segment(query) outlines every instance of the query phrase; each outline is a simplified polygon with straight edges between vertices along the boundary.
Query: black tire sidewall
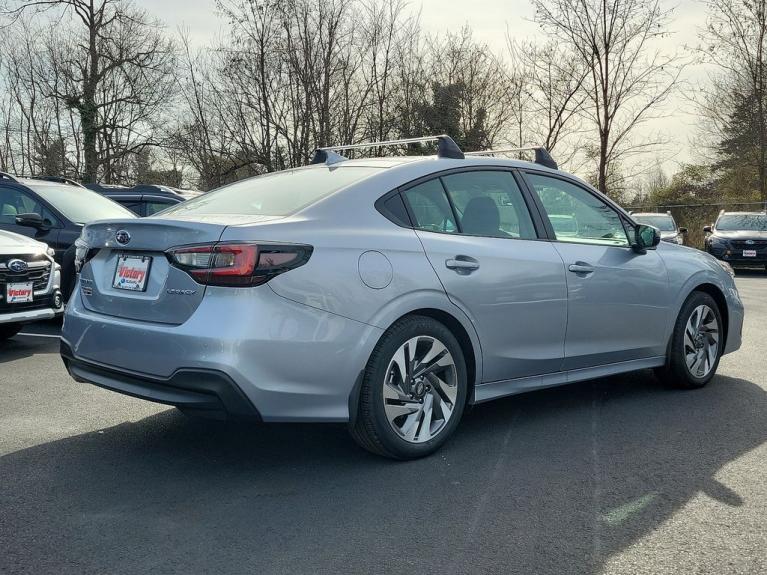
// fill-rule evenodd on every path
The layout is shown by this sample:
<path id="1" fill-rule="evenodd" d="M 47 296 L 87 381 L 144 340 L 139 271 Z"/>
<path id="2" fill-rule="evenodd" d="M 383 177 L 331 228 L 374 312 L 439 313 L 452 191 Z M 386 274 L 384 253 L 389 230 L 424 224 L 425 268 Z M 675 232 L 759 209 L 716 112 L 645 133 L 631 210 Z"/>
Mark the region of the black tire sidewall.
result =
<path id="1" fill-rule="evenodd" d="M 689 296 L 681 310 L 675 326 L 673 343 L 671 349 L 670 365 L 673 376 L 680 379 L 683 387 L 696 388 L 703 387 L 713 378 L 716 373 L 725 343 L 725 337 L 724 326 L 718 304 L 709 294 L 696 291 Z M 717 354 L 714 364 L 708 374 L 702 377 L 698 377 L 692 374 L 685 361 L 684 346 L 684 336 L 687 323 L 693 311 L 700 305 L 706 305 L 712 309 L 716 317 L 719 328 L 719 338 Z"/>
<path id="2" fill-rule="evenodd" d="M 368 416 L 372 418 L 376 434 L 386 451 L 396 458 L 408 459 L 422 457 L 435 451 L 451 436 L 460 422 L 466 401 L 468 389 L 467 373 L 464 356 L 460 345 L 450 330 L 443 324 L 431 318 L 420 316 L 413 316 L 395 324 L 379 343 L 366 370 L 363 392 L 367 394 L 371 408 Z M 392 429 L 385 412 L 383 398 L 383 388 L 386 371 L 395 352 L 405 341 L 418 336 L 431 336 L 443 343 L 452 355 L 457 370 L 458 388 L 455 408 L 447 425 L 437 436 L 423 443 L 410 443 L 403 439 Z"/>

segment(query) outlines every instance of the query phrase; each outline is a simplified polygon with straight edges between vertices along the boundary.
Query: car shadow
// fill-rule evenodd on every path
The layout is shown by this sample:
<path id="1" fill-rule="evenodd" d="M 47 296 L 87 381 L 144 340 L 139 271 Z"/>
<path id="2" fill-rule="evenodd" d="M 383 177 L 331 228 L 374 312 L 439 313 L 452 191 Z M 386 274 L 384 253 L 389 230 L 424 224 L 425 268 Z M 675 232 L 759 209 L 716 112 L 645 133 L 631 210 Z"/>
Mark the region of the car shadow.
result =
<path id="1" fill-rule="evenodd" d="M 18 335 L 5 341 L 0 341 L 0 364 L 33 356 L 35 353 L 57 352 L 59 348 L 59 344 L 57 340 L 50 339 L 45 341 L 39 340 L 33 340 L 27 337 Z"/>
<path id="2" fill-rule="evenodd" d="M 364 453 L 351 442 L 343 425 L 249 425 L 190 419 L 172 409 L 135 421 L 25 449 L 0 457 L 0 550 L 0 569 L 35 572 L 336 573 L 431 572 L 448 573 L 598 573 L 609 558 L 653 531 L 700 492 L 726 506 L 746 506 L 742 496 L 716 479 L 719 469 L 767 440 L 767 396 L 762 388 L 746 380 L 718 376 L 706 389 L 689 392 L 665 390 L 648 371 L 512 397 L 475 408 L 466 414 L 456 436 L 438 454 L 413 462 L 393 462 Z"/>

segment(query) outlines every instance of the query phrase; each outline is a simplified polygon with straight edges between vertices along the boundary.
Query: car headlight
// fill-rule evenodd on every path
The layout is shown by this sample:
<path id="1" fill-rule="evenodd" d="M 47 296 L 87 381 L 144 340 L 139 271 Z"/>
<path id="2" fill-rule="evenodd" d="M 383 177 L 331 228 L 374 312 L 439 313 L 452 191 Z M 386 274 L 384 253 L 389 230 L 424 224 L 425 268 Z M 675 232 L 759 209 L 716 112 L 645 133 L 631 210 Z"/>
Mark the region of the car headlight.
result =
<path id="1" fill-rule="evenodd" d="M 732 277 L 734 278 L 735 276 L 735 272 L 732 266 L 728 263 L 724 261 L 718 260 L 716 260 L 719 265 Z"/>
<path id="2" fill-rule="evenodd" d="M 726 247 L 727 245 L 727 240 L 713 236 L 711 236 L 708 240 L 710 245 L 720 247 Z"/>
<path id="3" fill-rule="evenodd" d="M 46 251 L 46 254 L 52 258 L 55 256 L 55 250 L 52 248 L 48 247 Z"/>

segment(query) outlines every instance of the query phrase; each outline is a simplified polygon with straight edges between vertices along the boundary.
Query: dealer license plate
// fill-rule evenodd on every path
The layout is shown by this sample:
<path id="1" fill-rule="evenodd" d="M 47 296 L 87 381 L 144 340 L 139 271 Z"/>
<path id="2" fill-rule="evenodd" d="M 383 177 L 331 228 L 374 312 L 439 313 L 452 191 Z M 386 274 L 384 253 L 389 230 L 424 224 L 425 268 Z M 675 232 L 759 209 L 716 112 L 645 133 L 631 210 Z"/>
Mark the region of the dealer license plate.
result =
<path id="1" fill-rule="evenodd" d="M 8 304 L 32 302 L 33 300 L 33 282 L 26 282 L 24 283 L 13 283 L 7 284 L 6 293 L 6 300 Z"/>
<path id="2" fill-rule="evenodd" d="M 743 257 L 756 257 L 757 253 L 756 250 L 743 250 Z"/>
<path id="3" fill-rule="evenodd" d="M 132 291 L 145 291 L 150 270 L 152 258 L 148 256 L 141 256 L 120 254 L 118 258 L 113 284 L 114 288 Z"/>

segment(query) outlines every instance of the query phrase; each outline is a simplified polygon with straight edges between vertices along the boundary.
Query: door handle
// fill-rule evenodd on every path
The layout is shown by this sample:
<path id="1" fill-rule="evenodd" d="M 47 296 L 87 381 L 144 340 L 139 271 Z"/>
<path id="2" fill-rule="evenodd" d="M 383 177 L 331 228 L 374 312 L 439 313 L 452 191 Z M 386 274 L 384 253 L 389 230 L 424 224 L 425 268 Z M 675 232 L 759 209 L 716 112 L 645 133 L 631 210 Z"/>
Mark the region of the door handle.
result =
<path id="1" fill-rule="evenodd" d="M 444 262 L 447 268 L 455 270 L 459 272 L 470 272 L 479 269 L 479 263 L 475 260 L 466 258 L 466 256 L 456 256 L 456 259 L 449 259 Z"/>
<path id="2" fill-rule="evenodd" d="M 579 262 L 574 264 L 570 264 L 568 268 L 570 272 L 573 272 L 579 274 L 590 274 L 594 272 L 594 268 L 590 265 L 583 262 Z"/>

